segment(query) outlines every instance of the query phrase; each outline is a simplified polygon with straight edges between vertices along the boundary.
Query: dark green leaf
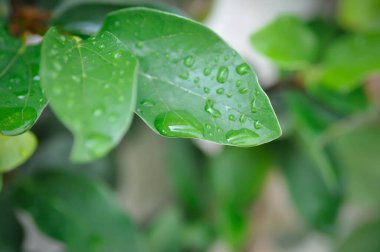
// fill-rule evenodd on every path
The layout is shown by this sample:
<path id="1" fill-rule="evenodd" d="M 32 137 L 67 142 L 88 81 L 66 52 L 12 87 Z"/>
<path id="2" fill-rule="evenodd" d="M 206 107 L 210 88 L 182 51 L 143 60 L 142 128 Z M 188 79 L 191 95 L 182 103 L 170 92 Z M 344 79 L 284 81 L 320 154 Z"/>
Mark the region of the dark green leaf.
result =
<path id="1" fill-rule="evenodd" d="M 205 27 L 193 21 L 171 14 L 143 8 L 133 8 L 112 13 L 106 18 L 102 31 L 110 32 L 126 44 L 140 60 L 138 104 L 137 114 L 154 130 L 164 136 L 171 137 L 200 138 L 223 144 L 241 146 L 249 146 L 258 145 L 272 140 L 278 137 L 281 133 L 278 123 L 268 99 L 258 84 L 256 75 L 237 53 L 228 46 L 221 38 Z"/>
<path id="2" fill-rule="evenodd" d="M 254 202 L 261 188 L 268 170 L 271 164 L 269 153 L 261 147 L 257 147 L 253 149 L 240 149 L 229 147 L 224 150 L 221 154 L 213 158 L 210 164 L 210 173 L 211 183 L 215 194 L 215 198 L 218 210 L 216 214 L 218 223 L 218 230 L 222 236 L 232 247 L 237 248 L 243 245 L 247 238 L 248 230 L 248 226 L 246 220 L 249 206 Z"/>
<path id="3" fill-rule="evenodd" d="M 76 37 L 63 36 L 55 28 L 51 28 L 45 36 L 42 48 L 41 75 L 41 83 L 50 101 L 54 112 L 65 125 L 74 135 L 75 139 L 71 159 L 78 162 L 86 162 L 101 157 L 111 150 L 120 141 L 130 124 L 135 107 L 137 86 L 136 81 L 138 64 L 135 58 L 118 39 L 108 32 L 104 32 L 83 41 Z"/>
<path id="4" fill-rule="evenodd" d="M 168 142 L 168 164 L 169 174 L 174 191 L 175 194 L 180 203 L 182 203 L 186 211 L 193 215 L 199 213 L 203 204 L 202 200 L 203 200 L 206 193 L 202 189 L 202 171 L 204 171 L 204 165 L 205 157 L 189 140 L 179 139 Z"/>
<path id="5" fill-rule="evenodd" d="M 338 39 L 330 45 L 322 62 L 322 75 L 321 82 L 329 88 L 338 91 L 348 92 L 361 84 L 365 77 L 374 72 L 380 72 L 380 32 L 379 34 L 363 35 L 351 35 Z"/>
<path id="6" fill-rule="evenodd" d="M 14 210 L 11 205 L 4 193 L 0 194 L 0 252 L 22 252 L 22 246 L 24 235 L 23 230 L 15 214 Z"/>
<path id="7" fill-rule="evenodd" d="M 370 223 L 363 225 L 357 229 L 351 234 L 349 236 L 344 242 L 335 252 L 355 252 L 359 251 L 372 252 L 376 252 L 380 251 L 380 221 L 377 220 Z"/>
<path id="8" fill-rule="evenodd" d="M 337 185 L 332 186 L 326 183 L 325 179 L 321 173 L 317 163 L 314 157 L 304 150 L 304 147 L 291 141 L 281 141 L 274 146 L 274 152 L 277 153 L 279 164 L 277 165 L 281 168 L 285 175 L 291 196 L 298 211 L 308 224 L 317 229 L 325 232 L 329 232 L 333 231 L 335 222 L 340 206 L 342 199 L 341 190 L 341 186 Z"/>
<path id="9" fill-rule="evenodd" d="M 380 31 L 380 1 L 376 0 L 340 0 L 338 7 L 338 21 L 343 27 L 351 29 L 355 31 Z"/>
<path id="10" fill-rule="evenodd" d="M 301 20 L 294 16 L 288 15 L 284 15 L 279 17 L 255 33 L 251 37 L 251 42 L 255 49 L 275 62 L 282 68 L 291 70 L 303 68 L 311 63 L 314 59 L 318 50 L 318 41 L 316 36 L 310 28 Z"/>
<path id="11" fill-rule="evenodd" d="M 17 205 L 30 213 L 39 228 L 45 233 L 51 237 L 63 242 L 68 251 L 118 251 L 135 252 L 146 251 L 142 242 L 141 237 L 134 226 L 131 221 L 116 203 L 111 195 L 110 191 L 101 184 L 92 180 L 65 172 L 61 171 L 44 171 L 25 179 L 15 187 L 13 198 Z"/>
<path id="12" fill-rule="evenodd" d="M 160 3 L 153 1 L 130 0 L 115 2 L 110 2 L 107 0 L 97 0 L 95 1 L 72 1 L 62 5 L 53 15 L 53 25 L 62 27 L 65 31 L 81 35 L 91 35 L 99 30 L 106 15 L 111 12 L 121 9 L 130 7 L 143 6 L 175 13 L 181 15 L 185 15 L 179 9 Z"/>
<path id="13" fill-rule="evenodd" d="M 30 132 L 23 133 L 25 134 L 11 137 L 9 136 L 4 136 L 0 135 L 0 173 L 8 171 L 15 168 L 20 165 L 24 162 L 32 155 L 35 150 L 37 146 L 37 141 L 34 135 Z"/>
<path id="14" fill-rule="evenodd" d="M 39 67 L 40 51 L 40 46 L 27 46 L 18 39 L 10 36 L 0 23 L 0 75 L 0 133 L 6 135 L 17 135 L 26 131 L 32 127 L 37 120 L 47 103 L 40 87 Z"/>

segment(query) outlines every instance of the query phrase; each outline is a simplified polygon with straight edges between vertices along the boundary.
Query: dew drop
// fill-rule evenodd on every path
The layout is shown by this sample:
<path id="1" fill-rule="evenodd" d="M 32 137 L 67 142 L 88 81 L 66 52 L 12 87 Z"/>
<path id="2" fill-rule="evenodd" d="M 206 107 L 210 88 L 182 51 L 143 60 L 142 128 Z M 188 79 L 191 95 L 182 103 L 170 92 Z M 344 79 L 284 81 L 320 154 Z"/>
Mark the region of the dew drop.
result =
<path id="1" fill-rule="evenodd" d="M 254 122 L 254 128 L 257 129 L 261 129 L 263 127 L 261 123 L 257 120 L 255 121 Z"/>
<path id="2" fill-rule="evenodd" d="M 118 20 L 114 22 L 114 26 L 117 27 L 121 26 L 120 25 L 120 20 L 119 22 Z"/>
<path id="3" fill-rule="evenodd" d="M 238 87 L 238 88 L 242 85 L 242 81 L 240 80 L 239 79 L 236 83 L 236 87 Z"/>
<path id="4" fill-rule="evenodd" d="M 240 118 L 239 116 L 239 120 L 241 123 L 245 123 L 247 119 L 245 114 L 241 114 Z"/>
<path id="5" fill-rule="evenodd" d="M 256 101 L 254 98 L 251 102 L 251 111 L 252 113 L 256 113 L 257 111 Z"/>
<path id="6" fill-rule="evenodd" d="M 241 88 L 238 90 L 240 94 L 243 94 L 247 92 L 248 90 L 248 88 L 244 87 L 245 88 Z"/>
<path id="7" fill-rule="evenodd" d="M 209 76 L 210 75 L 212 70 L 210 69 L 212 68 L 205 68 L 203 72 L 205 76 Z"/>
<path id="8" fill-rule="evenodd" d="M 200 82 L 200 78 L 198 77 L 197 76 L 194 80 L 194 83 L 197 84 Z"/>
<path id="9" fill-rule="evenodd" d="M 218 88 L 216 91 L 216 93 L 220 95 L 224 93 L 224 89 L 222 88 Z"/>
<path id="10" fill-rule="evenodd" d="M 136 42 L 135 46 L 137 47 L 135 48 L 142 49 L 143 47 L 143 42 L 139 41 L 137 42 Z"/>
<path id="11" fill-rule="evenodd" d="M 99 116 L 103 115 L 104 111 L 103 108 L 97 108 L 93 110 L 93 114 L 95 117 L 99 117 Z"/>
<path id="12" fill-rule="evenodd" d="M 210 89 L 208 87 L 204 87 L 203 91 L 205 91 L 203 92 L 207 94 L 210 93 Z"/>
<path id="13" fill-rule="evenodd" d="M 236 67 L 236 71 L 240 76 L 241 74 L 241 76 L 246 74 L 249 73 L 250 69 L 249 65 L 247 63 L 243 63 L 239 65 Z"/>
<path id="14" fill-rule="evenodd" d="M 212 117 L 217 118 L 221 117 L 221 112 L 215 108 L 215 104 L 212 100 L 208 99 L 207 99 L 204 109 L 207 113 L 209 113 Z"/>
<path id="15" fill-rule="evenodd" d="M 228 78 L 229 71 L 227 67 L 220 67 L 217 74 L 217 81 L 222 84 L 226 82 Z"/>
<path id="16" fill-rule="evenodd" d="M 235 116 L 231 114 L 232 115 L 228 115 L 230 116 L 228 117 L 230 121 L 236 121 L 236 117 Z"/>
<path id="17" fill-rule="evenodd" d="M 76 75 L 72 75 L 71 78 L 73 81 L 79 83 L 80 82 L 80 78 Z"/>
<path id="18" fill-rule="evenodd" d="M 257 139 L 259 136 L 258 134 L 248 129 L 244 128 L 237 130 L 231 130 L 227 132 L 226 137 L 227 142 L 234 145 L 245 145 L 249 146 L 250 145 L 254 145 L 257 143 Z"/>
<path id="19" fill-rule="evenodd" d="M 118 59 L 122 57 L 122 53 L 118 51 L 114 52 L 113 55 L 114 59 Z"/>
<path id="20" fill-rule="evenodd" d="M 190 56 L 186 57 L 184 61 L 184 65 L 188 67 L 192 67 L 194 65 L 195 61 L 194 57 L 193 56 Z"/>
<path id="21" fill-rule="evenodd" d="M 105 47 L 105 45 L 104 44 L 100 44 L 99 47 L 100 49 L 104 49 Z"/>
<path id="22" fill-rule="evenodd" d="M 150 100 L 142 100 L 140 104 L 145 107 L 154 107 L 155 106 L 155 102 Z"/>
<path id="23" fill-rule="evenodd" d="M 184 80 L 188 80 L 189 78 L 189 73 L 188 72 L 184 72 L 178 76 L 180 77 L 180 78 Z"/>
<path id="24" fill-rule="evenodd" d="M 211 125 L 206 123 L 205 125 L 206 129 L 210 130 L 211 129 Z"/>
<path id="25" fill-rule="evenodd" d="M 218 133 L 222 133 L 224 131 L 219 127 L 218 126 L 217 131 Z"/>
<path id="26" fill-rule="evenodd" d="M 84 145 L 87 150 L 93 155 L 95 156 L 99 156 L 102 155 L 105 150 L 106 147 L 107 149 L 109 145 L 112 141 L 113 140 L 109 137 L 104 135 L 98 134 L 90 134 L 85 138 Z"/>

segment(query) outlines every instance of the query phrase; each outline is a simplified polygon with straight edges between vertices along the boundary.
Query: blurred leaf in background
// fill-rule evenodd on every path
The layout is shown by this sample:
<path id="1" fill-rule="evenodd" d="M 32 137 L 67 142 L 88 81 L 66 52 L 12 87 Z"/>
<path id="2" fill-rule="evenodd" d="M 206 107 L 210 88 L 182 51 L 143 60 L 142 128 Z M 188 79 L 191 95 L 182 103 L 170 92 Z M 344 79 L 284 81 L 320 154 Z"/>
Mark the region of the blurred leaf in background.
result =
<path id="1" fill-rule="evenodd" d="M 67 251 L 129 251 L 134 252 L 145 251 L 145 245 L 139 232 L 131 221 L 116 203 L 108 189 L 100 182 L 86 178 L 62 170 L 60 171 L 43 171 L 23 179 L 15 185 L 12 197 L 17 206 L 25 210 L 31 214 L 38 227 L 46 234 L 65 243 Z"/>

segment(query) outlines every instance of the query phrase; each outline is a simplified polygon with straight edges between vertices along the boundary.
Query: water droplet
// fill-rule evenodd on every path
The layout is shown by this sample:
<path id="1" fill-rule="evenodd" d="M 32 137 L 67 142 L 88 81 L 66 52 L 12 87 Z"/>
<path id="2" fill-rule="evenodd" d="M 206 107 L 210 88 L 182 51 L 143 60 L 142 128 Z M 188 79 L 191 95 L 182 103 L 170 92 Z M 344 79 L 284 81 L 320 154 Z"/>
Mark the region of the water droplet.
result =
<path id="1" fill-rule="evenodd" d="M 26 95 L 21 95 L 17 96 L 19 98 L 17 99 L 24 100 L 26 97 Z"/>
<path id="2" fill-rule="evenodd" d="M 103 115 L 104 111 L 103 108 L 97 108 L 93 110 L 93 114 L 95 117 L 99 117 L 99 116 Z"/>
<path id="3" fill-rule="evenodd" d="M 238 90 L 240 94 L 243 94 L 247 92 L 248 90 L 249 89 L 245 87 L 243 88 L 242 88 Z"/>
<path id="4" fill-rule="evenodd" d="M 113 55 L 114 59 L 118 59 L 122 57 L 122 53 L 118 51 L 114 52 Z"/>
<path id="5" fill-rule="evenodd" d="M 261 123 L 257 120 L 255 121 L 254 122 L 254 128 L 257 129 L 261 129 L 263 127 Z"/>
<path id="6" fill-rule="evenodd" d="M 211 125 L 206 123 L 205 125 L 206 129 L 210 130 L 211 129 Z"/>
<path id="7" fill-rule="evenodd" d="M 168 53 L 166 53 L 165 56 L 166 59 L 170 59 L 170 54 Z"/>
<path id="8" fill-rule="evenodd" d="M 121 102 L 125 101 L 125 97 L 122 95 L 120 96 L 116 99 L 120 102 Z"/>
<path id="9" fill-rule="evenodd" d="M 80 78 L 76 75 L 72 75 L 71 78 L 73 81 L 79 83 L 80 82 Z"/>
<path id="10" fill-rule="evenodd" d="M 84 145 L 87 150 L 93 155 L 95 156 L 99 156 L 103 154 L 109 147 L 110 143 L 112 143 L 112 139 L 109 137 L 104 135 L 98 134 L 90 134 L 85 138 Z"/>
<path id="11" fill-rule="evenodd" d="M 245 123 L 247 119 L 245 114 L 241 114 L 240 118 L 239 116 L 239 120 L 241 123 Z"/>
<path id="12" fill-rule="evenodd" d="M 239 79 L 236 83 L 236 87 L 238 87 L 238 88 L 242 85 L 242 81 L 240 80 Z"/>
<path id="13" fill-rule="evenodd" d="M 231 114 L 232 115 L 228 115 L 230 116 L 228 117 L 230 121 L 236 121 L 236 117 L 235 116 Z"/>
<path id="14" fill-rule="evenodd" d="M 210 89 L 208 87 L 204 87 L 203 91 L 204 89 L 204 93 L 208 94 L 209 92 L 210 94 Z"/>
<path id="15" fill-rule="evenodd" d="M 100 49 L 104 49 L 105 47 L 105 45 L 104 44 L 100 44 L 99 47 Z"/>
<path id="16" fill-rule="evenodd" d="M 224 93 L 224 89 L 222 88 L 218 88 L 216 91 L 216 93 L 221 95 L 222 94 Z"/>
<path id="17" fill-rule="evenodd" d="M 219 127 L 218 126 L 217 131 L 218 133 L 222 133 L 224 131 Z"/>
<path id="18" fill-rule="evenodd" d="M 111 123 L 115 122 L 117 119 L 117 115 L 116 114 L 112 114 L 108 117 L 108 121 Z"/>
<path id="19" fill-rule="evenodd" d="M 37 75 L 33 77 L 33 80 L 36 81 L 40 81 L 40 77 L 41 76 Z"/>
<path id="20" fill-rule="evenodd" d="M 207 99 L 204 110 L 212 116 L 212 117 L 217 118 L 221 117 L 221 112 L 215 108 L 215 104 L 212 100 L 208 99 Z"/>
<path id="21" fill-rule="evenodd" d="M 197 76 L 194 80 L 194 83 L 197 84 L 200 82 L 200 78 L 198 77 Z"/>
<path id="22" fill-rule="evenodd" d="M 61 34 L 60 39 L 63 43 L 64 42 L 66 41 L 66 37 L 62 35 Z"/>
<path id="23" fill-rule="evenodd" d="M 232 130 L 228 132 L 227 131 L 226 138 L 228 143 L 235 145 L 245 145 L 249 146 L 250 145 L 254 145 L 257 143 L 257 139 L 259 136 L 258 134 L 252 131 L 245 128 L 241 128 L 243 129 L 236 130 Z"/>
<path id="24" fill-rule="evenodd" d="M 140 104 L 145 107 L 154 107 L 155 106 L 155 102 L 150 100 L 142 100 Z"/>
<path id="25" fill-rule="evenodd" d="M 104 89 L 109 89 L 110 88 L 110 84 L 109 83 L 105 83 L 104 85 Z"/>
<path id="26" fill-rule="evenodd" d="M 203 127 L 194 116 L 185 111 L 172 111 L 160 114 L 155 120 L 154 123 L 155 127 L 159 133 L 165 136 L 170 137 L 194 137 L 199 138 L 203 137 Z"/>
<path id="27" fill-rule="evenodd" d="M 212 69 L 210 68 L 205 68 L 203 72 L 205 76 L 209 76 L 211 73 Z"/>
<path id="28" fill-rule="evenodd" d="M 229 71 L 227 67 L 220 67 L 217 74 L 217 81 L 222 84 L 226 82 L 228 78 Z"/>
<path id="29" fill-rule="evenodd" d="M 219 61 L 219 57 L 215 57 L 214 60 L 215 63 L 218 63 Z"/>
<path id="30" fill-rule="evenodd" d="M 52 90 L 54 95 L 59 95 L 63 92 L 62 91 L 61 87 L 55 86 L 57 87 L 52 88 L 54 89 Z"/>
<path id="31" fill-rule="evenodd" d="M 184 80 L 188 80 L 189 78 L 189 73 L 187 72 L 185 72 L 181 74 L 180 73 L 179 77 Z"/>
<path id="32" fill-rule="evenodd" d="M 60 63 L 56 61 L 53 62 L 53 67 L 58 71 L 62 70 L 62 67 Z"/>
<path id="33" fill-rule="evenodd" d="M 241 76 L 246 74 L 249 73 L 250 69 L 249 65 L 247 63 L 243 63 L 239 65 L 236 67 L 236 71 L 240 76 L 241 74 Z"/>
<path id="34" fill-rule="evenodd" d="M 139 41 L 137 42 L 136 42 L 135 46 L 137 47 L 135 48 L 142 49 L 143 47 L 143 42 Z"/>
<path id="35" fill-rule="evenodd" d="M 193 56 L 189 56 L 185 58 L 184 62 L 185 66 L 190 67 L 192 67 L 194 65 L 195 61 L 194 57 Z"/>
<path id="36" fill-rule="evenodd" d="M 251 102 L 251 111 L 252 113 L 256 113 L 257 112 L 256 99 L 253 99 Z"/>
<path id="37" fill-rule="evenodd" d="M 227 55 L 225 55 L 224 58 L 225 61 L 227 61 L 231 58 Z"/>
<path id="38" fill-rule="evenodd" d="M 114 26 L 117 27 L 121 26 L 120 25 L 120 20 L 119 22 L 118 20 L 114 22 Z"/>

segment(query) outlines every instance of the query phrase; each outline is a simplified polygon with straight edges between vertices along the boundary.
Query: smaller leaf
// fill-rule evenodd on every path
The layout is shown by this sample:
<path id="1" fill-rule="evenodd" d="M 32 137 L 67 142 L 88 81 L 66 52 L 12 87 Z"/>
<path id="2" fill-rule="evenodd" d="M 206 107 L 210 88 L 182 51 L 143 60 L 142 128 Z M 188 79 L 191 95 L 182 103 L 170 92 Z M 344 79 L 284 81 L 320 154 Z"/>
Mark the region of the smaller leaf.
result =
<path id="1" fill-rule="evenodd" d="M 117 204 L 113 198 L 111 193 L 104 185 L 97 181 L 86 178 L 62 170 L 60 171 L 45 171 L 37 173 L 21 181 L 15 186 L 12 197 L 17 206 L 29 212 L 37 225 L 43 232 L 51 237 L 63 242 L 68 252 L 86 251 L 90 252 L 101 251 L 114 251 L 137 252 L 146 251 L 142 238 L 140 234 L 129 218 Z"/>
<path id="2" fill-rule="evenodd" d="M 0 173 L 8 171 L 15 168 L 20 165 L 28 159 L 34 152 L 37 146 L 37 141 L 34 135 L 30 132 L 27 132 L 21 135 L 11 137 L 9 136 L 4 136 L 0 135 Z"/>
<path id="3" fill-rule="evenodd" d="M 340 0 L 338 6 L 338 22 L 344 27 L 356 31 L 380 31 L 380 2 L 377 0 Z"/>
<path id="4" fill-rule="evenodd" d="M 322 61 L 322 70 L 321 83 L 332 90 L 344 92 L 348 92 L 361 84 L 364 79 L 371 73 L 380 72 L 380 32 L 379 34 L 359 35 L 349 35 L 336 40 L 328 47 L 325 55 Z"/>
<path id="5" fill-rule="evenodd" d="M 314 59 L 318 50 L 318 41 L 316 36 L 310 28 L 301 20 L 294 16 L 288 15 L 284 15 L 279 17 L 258 31 L 251 36 L 251 43 L 256 50 L 272 60 L 282 68 L 292 70 L 301 69 L 310 64 Z"/>
<path id="6" fill-rule="evenodd" d="M 117 145 L 130 125 L 135 107 L 137 90 L 136 83 L 136 78 L 138 63 L 136 59 L 120 41 L 107 31 L 83 41 L 76 37 L 65 36 L 59 33 L 55 28 L 51 28 L 45 35 L 42 50 L 41 73 L 41 83 L 51 104 L 53 110 L 57 116 L 74 135 L 74 147 L 71 154 L 71 160 L 78 162 L 85 162 L 102 157 Z"/>
<path id="7" fill-rule="evenodd" d="M 39 67 L 40 51 L 40 46 L 27 46 L 17 38 L 11 37 L 0 22 L 0 59 L 1 57 L 0 66 L 0 134 L 7 135 L 17 135 L 25 132 L 31 128 L 37 120 L 47 104 L 47 101 L 40 87 Z"/>
<path id="8" fill-rule="evenodd" d="M 380 251 L 380 239 L 379 241 L 380 233 L 380 220 L 375 220 L 360 227 L 352 232 L 349 236 L 343 243 L 335 252 L 355 252 L 359 251 L 372 252 L 376 252 Z"/>

